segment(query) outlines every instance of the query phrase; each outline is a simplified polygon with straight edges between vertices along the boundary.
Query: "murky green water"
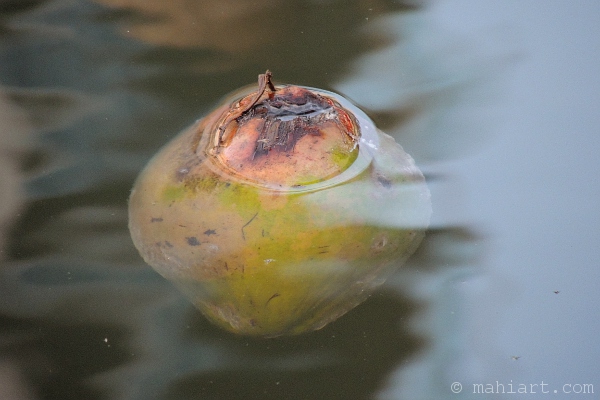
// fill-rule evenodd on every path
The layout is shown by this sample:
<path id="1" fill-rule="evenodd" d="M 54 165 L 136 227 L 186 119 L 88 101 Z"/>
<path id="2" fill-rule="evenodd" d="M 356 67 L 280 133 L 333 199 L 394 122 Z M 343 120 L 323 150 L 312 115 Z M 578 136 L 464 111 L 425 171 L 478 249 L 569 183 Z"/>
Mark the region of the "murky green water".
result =
<path id="1" fill-rule="evenodd" d="M 472 129 L 469 123 L 485 117 L 479 108 L 491 99 L 494 68 L 506 61 L 496 54 L 482 63 L 461 40 L 450 39 L 433 21 L 423 18 L 426 9 L 412 1 L 233 1 L 36 0 L 0 4 L 0 318 L 0 399 L 336 399 L 459 398 L 449 390 L 452 381 L 515 379 L 530 347 L 489 349 L 490 325 L 480 324 L 464 301 L 484 275 L 491 298 L 505 301 L 516 292 L 510 282 L 518 281 L 530 289 L 539 275 L 504 278 L 490 285 L 484 273 L 488 234 L 460 214 L 467 197 L 460 183 L 446 175 L 441 163 L 470 156 L 490 142 L 490 130 Z M 434 213 L 432 230 L 415 256 L 365 303 L 320 331 L 299 336 L 257 340 L 233 335 L 214 327 L 167 281 L 145 265 L 132 244 L 127 227 L 127 200 L 134 180 L 151 156 L 177 133 L 201 117 L 231 91 L 252 82 L 268 68 L 277 80 L 345 93 L 363 107 L 381 129 L 394 136 L 423 169 L 432 189 Z M 548 273 L 554 278 L 545 290 L 564 294 L 559 274 Z M 496 190 L 487 178 L 480 188 Z M 533 264 L 521 257 L 525 270 Z M 485 398 L 467 392 L 465 398 Z M 485 375 L 490 369 L 503 375 Z"/>
<path id="2" fill-rule="evenodd" d="M 296 337 L 260 340 L 237 337 L 211 326 L 173 286 L 144 264 L 130 241 L 125 210 L 133 181 L 148 159 L 178 131 L 206 113 L 228 92 L 255 81 L 256 75 L 269 67 L 280 81 L 331 89 L 356 75 L 357 65 L 371 53 L 413 42 L 409 25 L 401 35 L 378 26 L 384 18 L 396 25 L 419 14 L 419 7 L 398 2 L 255 2 L 251 7 L 243 2 L 40 1 L 8 6 L 3 10 L 2 81 L 5 102 L 23 115 L 15 122 L 17 151 L 11 154 L 20 183 L 9 189 L 16 199 L 9 215 L 16 216 L 7 227 L 2 274 L 2 358 L 23 397 L 54 399 L 200 399 L 209 398 L 334 399 L 369 398 L 384 390 L 394 371 L 428 348 L 432 339 L 409 324 L 428 305 L 391 284 L 344 318 L 317 332 Z M 378 110 L 373 104 L 372 115 L 383 129 L 399 132 L 415 114 L 439 112 L 436 107 L 418 100 L 422 88 L 395 83 L 400 104 Z M 437 250 L 426 245 L 409 268 L 414 273 L 450 268 L 446 253 L 433 257 Z M 430 240 L 469 245 L 475 239 L 463 229 L 431 231 Z M 409 79 L 420 80 L 428 73 L 418 73 L 421 59 L 405 59 Z"/>

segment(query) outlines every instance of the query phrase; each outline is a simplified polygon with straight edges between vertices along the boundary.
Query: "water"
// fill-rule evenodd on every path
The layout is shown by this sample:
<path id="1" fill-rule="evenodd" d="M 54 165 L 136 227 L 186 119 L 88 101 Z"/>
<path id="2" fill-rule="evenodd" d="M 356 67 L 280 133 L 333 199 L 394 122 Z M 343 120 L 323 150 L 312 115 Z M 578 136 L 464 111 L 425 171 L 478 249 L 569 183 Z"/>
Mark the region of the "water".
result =
<path id="1" fill-rule="evenodd" d="M 597 267 L 598 185 L 595 180 L 598 118 L 594 116 L 600 90 L 596 69 L 598 8 L 590 3 L 570 5 L 556 1 L 540 9 L 512 1 L 501 7 L 491 2 L 437 2 L 425 7 L 414 2 L 382 1 L 238 2 L 234 1 L 158 2 L 59 0 L 4 3 L 1 7 L 0 78 L 0 246 L 0 399 L 232 399 L 495 398 L 501 395 L 473 393 L 473 383 L 546 383 L 561 391 L 565 384 L 593 384 L 600 391 L 597 338 Z M 234 336 L 214 327 L 169 283 L 142 262 L 127 232 L 127 199 L 135 177 L 153 154 L 178 132 L 208 112 L 226 94 L 253 81 L 268 68 L 278 80 L 344 93 L 355 101 L 414 157 L 429 179 L 434 209 L 432 229 L 414 258 L 365 303 L 320 331 L 302 336 L 260 340 Z M 463 383 L 460 396 L 451 392 L 452 382 Z"/>

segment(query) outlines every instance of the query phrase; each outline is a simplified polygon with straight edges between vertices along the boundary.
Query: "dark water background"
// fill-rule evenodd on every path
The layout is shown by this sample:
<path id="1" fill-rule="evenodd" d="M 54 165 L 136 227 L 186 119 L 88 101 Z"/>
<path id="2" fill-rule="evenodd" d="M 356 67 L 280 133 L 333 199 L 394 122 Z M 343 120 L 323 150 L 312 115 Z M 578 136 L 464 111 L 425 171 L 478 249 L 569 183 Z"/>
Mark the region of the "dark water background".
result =
<path id="1" fill-rule="evenodd" d="M 349 399 L 538 398 L 553 394 L 473 394 L 472 383 L 546 384 L 561 398 L 595 398 L 593 394 L 566 395 L 564 385 L 591 384 L 600 393 L 598 326 L 599 207 L 598 152 L 600 148 L 599 94 L 600 8 L 593 2 L 537 2 L 443 1 L 426 3 L 387 0 L 323 1 L 254 1 L 17 0 L 0 2 L 0 335 L 0 399 Z M 295 337 L 258 340 L 234 336 L 212 326 L 170 284 L 142 262 L 128 237 L 126 207 L 132 182 L 149 158 L 175 134 L 211 109 L 226 93 L 252 82 L 269 67 L 277 80 L 346 93 L 413 155 L 426 174 L 433 194 L 433 226 L 419 252 L 388 283 L 364 304 L 318 332 Z M 460 395 L 451 392 L 453 381 L 464 385 Z"/>

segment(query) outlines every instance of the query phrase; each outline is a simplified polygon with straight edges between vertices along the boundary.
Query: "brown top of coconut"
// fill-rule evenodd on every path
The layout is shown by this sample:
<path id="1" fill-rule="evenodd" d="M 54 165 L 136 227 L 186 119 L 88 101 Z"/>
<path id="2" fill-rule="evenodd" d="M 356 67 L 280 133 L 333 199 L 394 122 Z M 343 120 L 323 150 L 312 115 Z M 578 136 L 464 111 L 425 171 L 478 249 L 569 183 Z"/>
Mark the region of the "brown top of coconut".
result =
<path id="1" fill-rule="evenodd" d="M 319 182 L 338 175 L 350 166 L 358 154 L 359 126 L 353 114 L 330 97 L 299 86 L 274 86 L 271 80 L 271 72 L 259 75 L 259 89 L 234 103 L 220 117 L 213 132 L 212 145 L 208 153 L 233 174 L 249 180 L 270 185 L 293 187 Z"/>

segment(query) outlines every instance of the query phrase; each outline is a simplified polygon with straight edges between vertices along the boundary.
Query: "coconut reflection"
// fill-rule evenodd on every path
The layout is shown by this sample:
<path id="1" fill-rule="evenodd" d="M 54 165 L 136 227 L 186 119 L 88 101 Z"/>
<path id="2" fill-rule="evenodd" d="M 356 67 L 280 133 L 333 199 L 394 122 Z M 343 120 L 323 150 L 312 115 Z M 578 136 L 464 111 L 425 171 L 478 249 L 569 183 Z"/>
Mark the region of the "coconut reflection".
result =
<path id="1" fill-rule="evenodd" d="M 273 45 L 282 39 L 276 33 L 284 29 L 285 19 L 275 18 L 273 13 L 280 8 L 281 2 L 273 0 L 264 0 L 249 2 L 230 0 L 219 1 L 213 0 L 202 0 L 196 1 L 178 0 L 166 2 L 158 0 L 95 0 L 118 13 L 123 13 L 121 31 L 126 36 L 159 46 L 190 47 L 202 47 L 230 53 L 250 53 L 266 45 Z M 255 23 L 262 20 L 266 23 Z"/>
<path id="2" fill-rule="evenodd" d="M 0 66 L 3 82 L 12 94 L 6 103 L 27 110 L 31 126 L 19 120 L 17 126 L 36 135 L 18 153 L 22 173 L 13 166 L 2 170 L 10 180 L 26 172 L 24 203 L 3 203 L 3 213 L 13 219 L 0 271 L 0 398 L 11 390 L 23 399 L 48 398 L 78 399 L 83 398 L 137 399 L 160 398 L 369 398 L 403 382 L 413 359 L 428 363 L 429 370 L 444 369 L 444 363 L 430 356 L 439 348 L 441 328 L 429 325 L 419 331 L 414 327 L 440 299 L 429 289 L 425 295 L 413 292 L 429 278 L 443 281 L 450 271 L 473 272 L 478 254 L 473 249 L 480 239 L 468 229 L 451 226 L 436 217 L 436 205 L 444 202 L 443 189 L 431 181 L 435 225 L 414 257 L 365 303 L 322 330 L 303 336 L 256 341 L 228 334 L 210 325 L 180 293 L 141 261 L 127 235 L 126 202 L 133 179 L 150 156 L 175 133 L 217 102 L 218 98 L 270 67 L 284 81 L 339 90 L 373 111 L 376 122 L 402 144 L 421 163 L 430 140 L 420 149 L 416 126 L 425 127 L 420 134 L 433 138 L 441 132 L 420 123 L 419 117 L 445 115 L 439 102 L 421 100 L 434 98 L 445 86 L 427 85 L 434 80 L 411 80 L 420 64 L 441 65 L 443 56 L 415 60 L 410 46 L 420 46 L 414 27 L 401 22 L 420 15 L 415 3 L 379 0 L 307 2 L 300 6 L 278 1 L 238 2 L 80 1 L 33 2 L 4 16 L 2 55 L 15 63 Z M 415 67 L 397 79 L 399 53 L 403 63 L 413 62 Z M 406 220 L 372 218 L 375 224 L 411 224 Z M 373 91 L 375 76 L 388 84 Z M 442 145 L 430 159 L 446 154 Z M 404 27 L 390 35 L 388 27 Z M 443 98 L 452 101 L 455 91 Z M 459 131 L 452 138 L 466 137 Z"/>

